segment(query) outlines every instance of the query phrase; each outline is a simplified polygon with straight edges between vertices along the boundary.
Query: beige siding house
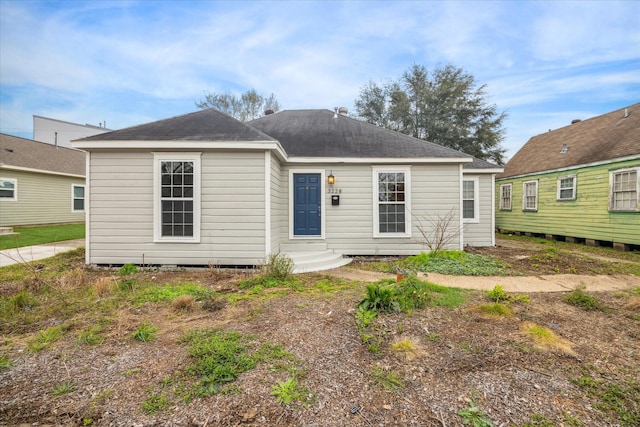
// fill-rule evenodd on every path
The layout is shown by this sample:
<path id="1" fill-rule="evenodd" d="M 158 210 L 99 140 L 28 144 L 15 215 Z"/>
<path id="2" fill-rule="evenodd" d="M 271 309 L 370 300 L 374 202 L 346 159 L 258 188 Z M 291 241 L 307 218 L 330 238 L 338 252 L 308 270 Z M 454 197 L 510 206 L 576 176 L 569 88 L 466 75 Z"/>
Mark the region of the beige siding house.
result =
<path id="1" fill-rule="evenodd" d="M 78 150 L 60 147 L 0 133 L 0 226 L 13 226 L 81 222 L 85 220 L 85 154 Z"/>
<path id="2" fill-rule="evenodd" d="M 495 175 L 501 168 L 450 149 L 393 132 L 326 110 L 297 110 L 277 112 L 245 124 L 213 109 L 85 138 L 73 144 L 87 152 L 88 182 L 87 263 L 111 265 L 130 263 L 149 265 L 258 265 L 269 253 L 285 252 L 293 255 L 298 271 L 309 271 L 344 264 L 343 255 L 411 255 L 426 249 L 420 231 L 421 219 L 452 213 L 451 232 L 457 235 L 449 247 L 459 249 L 466 245 L 485 246 L 494 245 L 492 193 Z"/>

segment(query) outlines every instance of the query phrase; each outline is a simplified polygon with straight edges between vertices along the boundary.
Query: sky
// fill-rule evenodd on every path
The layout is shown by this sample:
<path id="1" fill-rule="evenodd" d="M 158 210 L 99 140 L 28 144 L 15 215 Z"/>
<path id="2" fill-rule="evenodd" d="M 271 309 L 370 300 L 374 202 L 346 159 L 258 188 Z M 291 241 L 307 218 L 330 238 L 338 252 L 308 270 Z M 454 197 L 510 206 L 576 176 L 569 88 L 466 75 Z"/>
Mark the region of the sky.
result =
<path id="1" fill-rule="evenodd" d="M 572 119 L 587 119 L 640 102 L 640 1 L 386 1 L 58 1 L 0 0 L 0 132 L 32 139 L 34 115 L 83 124 L 104 125 L 117 129 L 197 111 L 195 104 L 208 92 L 240 94 L 252 88 L 265 95 L 274 93 L 283 109 L 347 107 L 352 114 L 362 86 L 372 81 L 380 84 L 399 77 L 414 63 L 430 69 L 450 64 L 473 76 L 477 85 L 484 85 L 488 103 L 509 114 L 504 123 L 506 158 L 512 156 L 531 136 L 569 125 Z"/>

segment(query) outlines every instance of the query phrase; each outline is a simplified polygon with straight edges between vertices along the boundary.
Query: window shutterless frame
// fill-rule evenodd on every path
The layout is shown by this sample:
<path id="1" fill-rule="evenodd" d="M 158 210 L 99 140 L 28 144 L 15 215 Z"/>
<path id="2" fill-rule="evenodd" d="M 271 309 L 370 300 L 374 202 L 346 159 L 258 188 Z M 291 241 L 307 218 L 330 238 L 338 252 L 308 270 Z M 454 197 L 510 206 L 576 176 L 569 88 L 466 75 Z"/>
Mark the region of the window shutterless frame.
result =
<path id="1" fill-rule="evenodd" d="M 373 200 L 373 237 L 411 237 L 411 182 L 410 167 L 402 166 L 374 167 L 372 168 Z"/>
<path id="2" fill-rule="evenodd" d="M 195 243 L 200 243 L 201 213 L 201 153 L 154 153 L 154 242 Z"/>
<path id="3" fill-rule="evenodd" d="M 609 212 L 640 212 L 640 167 L 637 168 L 629 168 L 612 171 L 610 173 Z"/>
<path id="4" fill-rule="evenodd" d="M 522 210 L 526 211 L 537 211 L 538 189 L 538 183 L 537 179 L 532 181 L 527 181 L 523 182 Z"/>
<path id="5" fill-rule="evenodd" d="M 462 197 L 463 203 L 462 209 L 463 211 L 463 223 L 479 223 L 479 179 L 477 178 L 463 179 L 463 186 Z"/>
<path id="6" fill-rule="evenodd" d="M 72 212 L 85 212 L 85 185 L 72 184 L 72 192 L 71 196 L 72 200 L 71 202 L 72 204 L 71 209 L 72 207 Z"/>
<path id="7" fill-rule="evenodd" d="M 508 184 L 504 184 L 500 185 L 500 203 L 499 210 L 512 210 L 512 184 L 510 183 Z"/>
<path id="8" fill-rule="evenodd" d="M 560 176 L 557 181 L 557 201 L 576 200 L 576 175 Z"/>
<path id="9" fill-rule="evenodd" d="M 16 179 L 12 178 L 6 178 L 0 177 L 0 200 L 5 201 L 17 201 L 17 192 L 18 194 L 17 186 L 18 184 Z"/>

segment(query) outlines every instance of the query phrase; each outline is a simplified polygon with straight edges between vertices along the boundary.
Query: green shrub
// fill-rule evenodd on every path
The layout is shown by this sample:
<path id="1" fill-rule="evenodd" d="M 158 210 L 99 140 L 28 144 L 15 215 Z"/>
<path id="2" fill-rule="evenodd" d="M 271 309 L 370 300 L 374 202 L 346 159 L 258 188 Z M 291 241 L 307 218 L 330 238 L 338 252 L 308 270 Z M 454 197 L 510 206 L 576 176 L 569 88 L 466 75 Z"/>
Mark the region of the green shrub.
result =
<path id="1" fill-rule="evenodd" d="M 396 312 L 400 311 L 400 305 L 398 299 L 398 293 L 395 285 L 391 284 L 382 284 L 379 282 L 366 285 L 366 294 L 363 300 L 359 303 L 359 307 L 378 312 Z"/>
<path id="2" fill-rule="evenodd" d="M 564 301 L 568 304 L 581 308 L 585 310 L 590 311 L 602 310 L 603 308 L 599 301 L 594 297 L 584 292 L 583 288 L 576 288 L 572 293 L 564 297 Z"/>
<path id="3" fill-rule="evenodd" d="M 135 264 L 127 263 L 129 264 L 124 264 L 119 270 L 119 275 L 123 277 L 132 275 L 137 273 L 138 272 L 138 268 Z"/>
<path id="4" fill-rule="evenodd" d="M 528 295 L 509 294 L 505 291 L 503 286 L 498 284 L 490 291 L 487 291 L 487 296 L 493 301 L 497 303 L 504 302 L 517 302 L 528 303 L 530 300 Z"/>
<path id="5" fill-rule="evenodd" d="M 266 276 L 279 280 L 284 280 L 293 273 L 294 263 L 290 256 L 284 253 L 272 253 L 267 256 L 264 267 Z"/>

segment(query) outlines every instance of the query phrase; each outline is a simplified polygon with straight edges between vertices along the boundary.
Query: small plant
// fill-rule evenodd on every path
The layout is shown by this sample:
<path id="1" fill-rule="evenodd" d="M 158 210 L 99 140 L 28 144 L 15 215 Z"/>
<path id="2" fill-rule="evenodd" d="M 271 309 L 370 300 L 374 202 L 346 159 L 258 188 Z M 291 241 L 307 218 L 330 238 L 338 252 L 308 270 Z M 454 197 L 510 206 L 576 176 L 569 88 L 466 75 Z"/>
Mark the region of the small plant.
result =
<path id="1" fill-rule="evenodd" d="M 28 349 L 33 352 L 38 352 L 46 348 L 47 348 L 60 339 L 61 339 L 65 332 L 69 329 L 70 325 L 63 325 L 59 326 L 55 326 L 39 332 L 28 344 Z"/>
<path id="2" fill-rule="evenodd" d="M 112 278 L 108 277 L 100 277 L 94 284 L 94 288 L 98 297 L 102 298 L 110 294 L 113 288 L 114 283 Z"/>
<path id="3" fill-rule="evenodd" d="M 0 355 L 0 371 L 10 368 L 12 366 L 12 362 L 11 361 L 7 355 Z"/>
<path id="4" fill-rule="evenodd" d="M 491 291 L 487 291 L 487 296 L 493 301 L 497 303 L 504 302 L 506 303 L 513 302 L 527 303 L 530 302 L 528 295 L 514 295 L 510 294 L 505 291 L 503 286 L 498 284 Z"/>
<path id="5" fill-rule="evenodd" d="M 589 311 L 603 310 L 603 308 L 597 299 L 590 295 L 585 292 L 583 287 L 578 287 L 570 294 L 565 297 L 564 301 L 569 304 L 583 309 Z"/>
<path id="6" fill-rule="evenodd" d="M 389 392 L 394 392 L 404 388 L 404 382 L 400 374 L 396 372 L 376 366 L 375 366 L 371 374 L 374 380 L 374 385 L 381 387 L 385 390 Z"/>
<path id="7" fill-rule="evenodd" d="M 396 312 L 400 311 L 400 308 L 397 291 L 395 285 L 387 284 L 374 283 L 372 284 L 368 284 L 366 288 L 366 294 L 363 300 L 359 304 L 359 306 L 366 310 L 381 312 Z"/>
<path id="8" fill-rule="evenodd" d="M 118 271 L 119 275 L 123 277 L 132 275 L 137 273 L 138 272 L 138 268 L 135 264 L 127 263 L 129 264 L 124 264 Z"/>
<path id="9" fill-rule="evenodd" d="M 403 355 L 405 359 L 409 361 L 414 359 L 420 355 L 420 348 L 418 344 L 413 340 L 409 338 L 404 338 L 396 340 L 392 343 L 391 347 L 392 351 L 399 353 Z"/>
<path id="10" fill-rule="evenodd" d="M 135 287 L 137 283 L 137 281 L 134 277 L 130 279 L 126 279 L 121 281 L 118 285 L 118 289 L 121 291 L 127 292 L 132 291 Z"/>
<path id="11" fill-rule="evenodd" d="M 195 298 L 190 295 L 180 295 L 173 300 L 172 305 L 172 310 L 180 312 L 192 312 L 195 307 Z"/>
<path id="12" fill-rule="evenodd" d="M 78 336 L 78 343 L 85 345 L 96 345 L 100 344 L 104 341 L 105 337 L 101 333 L 101 328 L 97 326 L 94 326 L 82 332 Z"/>
<path id="13" fill-rule="evenodd" d="M 143 411 L 148 414 L 154 414 L 167 408 L 171 403 L 167 396 L 162 392 L 155 392 L 150 394 L 150 396 L 145 399 L 143 403 Z"/>
<path id="14" fill-rule="evenodd" d="M 295 378 L 290 377 L 284 382 L 279 381 L 276 385 L 272 386 L 272 390 L 271 395 L 276 397 L 276 402 L 286 404 L 288 407 L 291 403 L 298 402 L 307 407 L 309 397 L 311 394 L 310 390 L 306 387 L 301 387 Z"/>
<path id="15" fill-rule="evenodd" d="M 158 330 L 158 328 L 152 325 L 147 321 L 146 321 L 140 325 L 132 335 L 133 339 L 143 342 L 147 342 L 153 340 Z"/>
<path id="16" fill-rule="evenodd" d="M 470 425 L 474 427 L 493 427 L 492 421 L 487 418 L 478 408 L 473 401 L 471 401 L 468 409 L 459 410 L 457 414 L 462 417 L 462 425 Z"/>
<path id="17" fill-rule="evenodd" d="M 264 268 L 266 276 L 279 280 L 284 280 L 292 274 L 294 267 L 294 263 L 290 256 L 284 253 L 271 253 L 266 257 Z"/>
<path id="18" fill-rule="evenodd" d="M 531 417 L 531 422 L 526 423 L 522 426 L 524 427 L 555 427 L 555 424 L 544 416 L 536 413 L 534 413 Z"/>
<path id="19" fill-rule="evenodd" d="M 483 304 L 478 306 L 478 310 L 483 314 L 488 316 L 501 318 L 504 317 L 511 317 L 513 314 L 510 308 L 506 305 L 502 303 L 493 303 L 491 304 Z"/>
<path id="20" fill-rule="evenodd" d="M 565 354 L 574 355 L 575 353 L 570 342 L 561 338 L 550 329 L 543 327 L 531 322 L 524 322 L 521 327 L 523 333 L 533 339 L 540 349 L 552 349 L 560 351 Z"/>
<path id="21" fill-rule="evenodd" d="M 55 396 L 59 396 L 70 393 L 76 390 L 76 386 L 73 383 L 69 382 L 63 382 L 52 389 L 51 393 Z"/>

